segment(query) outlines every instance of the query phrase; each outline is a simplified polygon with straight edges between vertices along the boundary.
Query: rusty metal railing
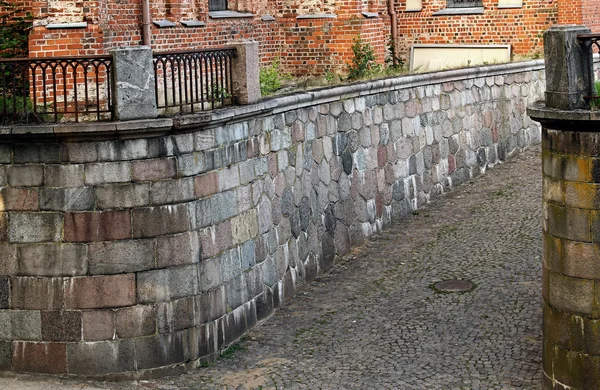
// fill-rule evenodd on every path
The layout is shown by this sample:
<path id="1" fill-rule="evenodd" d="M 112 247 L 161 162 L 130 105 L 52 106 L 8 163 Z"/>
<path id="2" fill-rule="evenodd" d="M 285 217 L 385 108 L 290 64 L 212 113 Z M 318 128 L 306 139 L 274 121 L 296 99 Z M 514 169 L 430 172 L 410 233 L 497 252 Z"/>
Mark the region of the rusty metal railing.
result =
<path id="1" fill-rule="evenodd" d="M 176 113 L 180 114 L 196 112 L 234 104 L 233 103 L 232 59 L 236 56 L 236 50 L 232 46 L 216 49 L 209 49 L 173 52 L 154 53 L 153 56 L 157 103 L 157 107 L 166 115 Z"/>
<path id="2" fill-rule="evenodd" d="M 593 57 L 594 48 L 598 51 L 600 51 L 600 34 L 583 34 L 577 36 L 581 46 L 589 54 L 586 58 L 586 64 L 584 64 L 584 72 L 589 72 L 584 76 L 587 76 L 589 81 L 588 91 L 588 95 L 583 98 L 589 104 L 595 104 L 600 98 L 600 93 L 597 91 L 596 86 Z"/>
<path id="3" fill-rule="evenodd" d="M 112 56 L 89 56 L 85 57 L 58 57 L 11 59 L 0 59 L 0 124 L 24 123 L 100 121 L 99 120 L 112 120 L 111 87 L 111 72 Z"/>

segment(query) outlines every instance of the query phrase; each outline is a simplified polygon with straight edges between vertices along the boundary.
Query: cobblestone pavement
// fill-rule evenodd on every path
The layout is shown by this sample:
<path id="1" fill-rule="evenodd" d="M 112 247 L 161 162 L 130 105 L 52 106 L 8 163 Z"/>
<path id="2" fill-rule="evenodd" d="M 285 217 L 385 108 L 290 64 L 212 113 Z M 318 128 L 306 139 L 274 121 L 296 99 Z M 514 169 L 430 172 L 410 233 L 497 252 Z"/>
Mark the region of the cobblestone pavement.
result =
<path id="1" fill-rule="evenodd" d="M 188 374 L 151 381 L 110 383 L 62 381 L 73 388 L 140 389 L 269 389 L 273 388 L 346 389 L 539 389 L 541 380 L 541 189 L 540 152 L 537 148 L 520 155 L 440 198 L 417 213 L 390 227 L 336 265 L 330 273 L 301 288 L 294 301 L 251 332 L 216 363 Z M 477 285 L 473 291 L 462 294 L 439 294 L 430 287 L 435 282 L 451 278 L 468 279 Z M 40 377 L 18 376 L 35 383 Z"/>

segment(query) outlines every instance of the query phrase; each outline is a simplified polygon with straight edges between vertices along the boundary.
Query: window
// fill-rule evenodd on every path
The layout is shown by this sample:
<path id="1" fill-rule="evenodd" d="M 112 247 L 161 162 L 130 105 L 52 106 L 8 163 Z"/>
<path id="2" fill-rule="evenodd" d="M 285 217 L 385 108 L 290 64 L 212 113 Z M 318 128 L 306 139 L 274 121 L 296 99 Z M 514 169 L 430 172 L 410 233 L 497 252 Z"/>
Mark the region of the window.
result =
<path id="1" fill-rule="evenodd" d="M 228 8 L 227 0 L 209 0 L 209 11 L 226 11 Z"/>
<path id="2" fill-rule="evenodd" d="M 482 7 L 483 5 L 481 0 L 447 0 L 447 8 L 465 8 L 478 7 Z"/>

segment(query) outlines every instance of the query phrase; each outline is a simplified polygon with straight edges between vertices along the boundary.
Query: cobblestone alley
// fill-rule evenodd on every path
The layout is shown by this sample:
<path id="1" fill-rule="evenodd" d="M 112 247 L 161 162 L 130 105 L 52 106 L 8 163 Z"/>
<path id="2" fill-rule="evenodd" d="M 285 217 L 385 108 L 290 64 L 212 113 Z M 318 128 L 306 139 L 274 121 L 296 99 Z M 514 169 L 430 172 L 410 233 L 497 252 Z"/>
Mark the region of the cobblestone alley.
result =
<path id="1" fill-rule="evenodd" d="M 215 363 L 185 375 L 146 381 L 104 382 L 64 379 L 6 373 L 0 379 L 0 389 L 136 389 L 305 389 L 539 389 L 541 385 L 541 186 L 540 149 L 535 148 L 497 166 L 385 230 L 337 264 L 330 273 L 300 288 L 295 299 L 230 349 Z M 474 290 L 461 294 L 441 294 L 430 287 L 434 282 L 453 278 L 471 280 L 475 285 Z"/>

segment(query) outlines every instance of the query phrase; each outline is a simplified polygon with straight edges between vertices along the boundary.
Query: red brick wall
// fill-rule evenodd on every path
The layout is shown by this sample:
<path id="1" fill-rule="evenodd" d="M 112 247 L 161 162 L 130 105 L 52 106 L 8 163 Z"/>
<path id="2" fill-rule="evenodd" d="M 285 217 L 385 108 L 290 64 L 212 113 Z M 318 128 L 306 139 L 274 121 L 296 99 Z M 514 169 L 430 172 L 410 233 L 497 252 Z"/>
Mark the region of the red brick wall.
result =
<path id="1" fill-rule="evenodd" d="M 586 25 L 587 27 L 591 28 L 594 33 L 600 33 L 600 1 L 596 0 L 584 0 L 582 6 L 582 13 L 583 17 L 582 24 Z"/>
<path id="2" fill-rule="evenodd" d="M 545 0 L 523 0 L 523 8 L 507 9 L 498 9 L 498 0 L 483 0 L 484 14 L 478 15 L 448 15 L 432 16 L 433 13 L 446 7 L 446 0 L 423 1 L 423 10 L 419 12 L 404 12 L 406 0 L 399 0 L 397 4 L 399 23 L 399 46 L 403 55 L 408 55 L 411 44 L 511 44 L 514 54 L 528 54 L 541 51 L 543 45 L 542 34 L 549 27 L 558 22 L 557 7 L 556 1 L 552 2 Z"/>
<path id="3" fill-rule="evenodd" d="M 176 23 L 177 27 L 167 28 L 152 27 L 152 48 L 158 51 L 181 50 L 222 46 L 235 39 L 253 39 L 259 42 L 261 63 L 267 64 L 279 58 L 283 71 L 297 75 L 320 74 L 327 70 L 343 70 L 352 57 L 351 45 L 360 34 L 364 40 L 371 43 L 379 60 L 383 62 L 389 26 L 385 0 L 370 0 L 367 4 L 360 0 L 335 1 L 331 0 L 230 0 L 229 9 L 254 13 L 254 18 L 226 19 L 211 19 L 208 15 L 208 0 L 151 0 L 152 19 L 156 21 L 166 19 Z M 35 3 L 34 14 L 36 19 L 51 22 L 88 21 L 88 29 L 49 30 L 42 26 L 36 27 L 30 39 L 30 51 L 34 56 L 103 54 L 116 47 L 141 44 L 141 2 L 115 0 L 83 1 L 83 7 L 73 8 L 73 0 L 64 0 L 57 2 L 60 6 L 48 7 L 48 0 Z M 337 19 L 295 19 L 299 14 L 337 14 Z M 178 22 L 183 19 L 193 19 L 207 22 L 205 27 L 184 27 Z M 366 19 L 361 11 L 380 12 L 381 18 Z M 276 21 L 263 21 L 260 17 L 267 14 L 274 16 Z"/>

